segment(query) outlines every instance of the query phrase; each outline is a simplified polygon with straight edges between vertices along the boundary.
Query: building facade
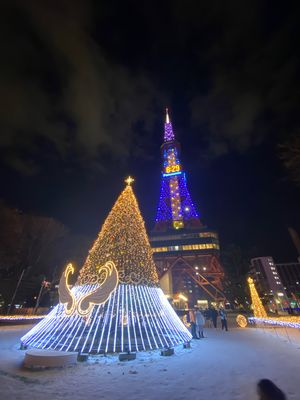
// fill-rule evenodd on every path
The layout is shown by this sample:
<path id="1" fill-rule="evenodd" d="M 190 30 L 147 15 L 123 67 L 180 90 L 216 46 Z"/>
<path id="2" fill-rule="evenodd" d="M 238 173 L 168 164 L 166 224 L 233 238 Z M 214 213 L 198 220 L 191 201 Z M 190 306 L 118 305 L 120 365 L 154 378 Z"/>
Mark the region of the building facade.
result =
<path id="1" fill-rule="evenodd" d="M 287 309 L 291 306 L 296 309 L 300 304 L 300 263 L 275 263 L 273 257 L 258 257 L 251 260 L 249 273 L 255 281 L 258 292 L 264 303 L 268 305 L 271 310 L 278 310 Z"/>
<path id="2" fill-rule="evenodd" d="M 155 260 L 160 277 L 160 282 L 164 292 L 174 300 L 192 306 L 204 300 L 208 300 L 217 302 L 226 300 L 222 290 L 222 280 L 224 276 L 224 271 L 219 260 L 220 246 L 217 232 L 209 229 L 202 224 L 188 189 L 186 175 L 180 159 L 181 146 L 176 139 L 167 110 L 164 131 L 164 142 L 161 147 L 162 159 L 161 185 L 160 196 L 154 230 L 151 235 L 150 240 Z"/>
<path id="3" fill-rule="evenodd" d="M 295 300 L 300 304 L 300 265 L 299 261 L 294 263 L 281 263 L 275 264 L 279 275 L 284 286 L 284 288 L 288 297 Z"/>

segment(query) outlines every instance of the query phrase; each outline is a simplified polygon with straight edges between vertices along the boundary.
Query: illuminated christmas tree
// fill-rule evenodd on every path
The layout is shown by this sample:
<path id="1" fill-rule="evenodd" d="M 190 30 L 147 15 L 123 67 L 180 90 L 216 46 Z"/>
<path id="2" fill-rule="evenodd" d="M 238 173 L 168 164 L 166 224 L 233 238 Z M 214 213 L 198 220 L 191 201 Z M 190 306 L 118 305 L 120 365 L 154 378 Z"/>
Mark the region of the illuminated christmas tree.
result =
<path id="1" fill-rule="evenodd" d="M 126 180 L 127 185 L 117 200 L 106 220 L 81 270 L 77 281 L 73 288 L 69 287 L 68 276 L 75 271 L 70 263 L 61 277 L 59 288 L 60 302 L 43 321 L 38 324 L 21 339 L 22 344 L 32 347 L 90 353 L 99 353 L 128 351 L 138 351 L 173 346 L 190 340 L 191 336 L 171 306 L 160 288 L 151 249 L 137 202 L 131 186 L 133 181 L 130 177 Z"/>
<path id="2" fill-rule="evenodd" d="M 97 267 L 110 260 L 114 262 L 117 267 L 119 274 L 119 282 L 123 283 L 144 284 L 152 286 L 158 284 L 158 278 L 155 265 L 152 256 L 152 252 L 146 232 L 143 219 L 140 212 L 138 204 L 130 184 L 133 178 L 128 178 L 126 187 L 119 197 L 108 216 L 101 230 L 99 235 L 92 248 L 83 267 L 80 272 L 80 283 L 89 283 L 89 280 L 94 279 L 97 272 Z"/>
<path id="3" fill-rule="evenodd" d="M 267 314 L 259 296 L 255 287 L 255 285 L 253 280 L 250 276 L 247 281 L 249 286 L 251 298 L 254 317 L 259 318 L 267 318 Z"/>

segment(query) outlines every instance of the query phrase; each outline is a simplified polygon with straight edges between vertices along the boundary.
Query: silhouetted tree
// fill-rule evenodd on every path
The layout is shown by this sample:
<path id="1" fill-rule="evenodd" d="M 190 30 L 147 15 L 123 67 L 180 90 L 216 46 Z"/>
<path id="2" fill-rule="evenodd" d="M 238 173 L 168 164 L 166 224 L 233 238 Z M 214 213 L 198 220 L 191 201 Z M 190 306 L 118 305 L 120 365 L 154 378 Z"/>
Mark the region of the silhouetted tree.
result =
<path id="1" fill-rule="evenodd" d="M 61 263 L 64 255 L 59 255 L 56 249 L 56 244 L 66 236 L 67 230 L 63 224 L 51 218 L 37 216 L 24 214 L 17 210 L 8 207 L 1 203 L 0 206 L 0 273 L 0 292 L 6 301 L 9 302 L 17 282 L 23 270 L 25 270 L 20 287 L 20 293 L 19 297 L 25 298 L 32 295 L 40 285 L 43 279 L 50 273 L 54 266 L 54 262 L 58 263 L 59 258 Z"/>
<path id="2" fill-rule="evenodd" d="M 93 240 L 81 235 L 72 235 L 63 224 L 52 218 L 38 216 L 26 214 L 16 209 L 10 208 L 0 201 L 0 293 L 7 304 L 11 299 L 19 278 L 24 270 L 16 301 L 21 301 L 25 300 L 28 306 L 34 306 L 36 296 L 40 290 L 43 279 L 48 281 L 52 284 L 43 291 L 40 304 L 49 303 L 56 303 L 57 297 L 55 286 L 58 282 L 62 272 L 68 262 L 72 262 L 78 271 L 83 264 Z"/>
<path id="3" fill-rule="evenodd" d="M 242 250 L 237 244 L 231 244 L 222 250 L 222 260 L 226 274 L 226 278 L 224 284 L 226 295 L 228 299 L 236 304 L 245 304 L 245 300 L 247 292 L 246 279 L 247 274 L 249 269 L 249 259 L 245 255 Z"/>
<path id="4" fill-rule="evenodd" d="M 0 227 L 1 225 L 0 234 L 0 276 L 5 276 L 9 275 L 18 263 L 18 247 L 22 229 L 20 216 L 18 210 L 7 207 L 3 202 L 0 202 Z"/>
<path id="5" fill-rule="evenodd" d="M 291 177 L 296 184 L 300 186 L 300 134 L 297 136 L 295 136 L 288 141 L 284 143 L 279 145 L 279 152 L 280 150 L 279 156 L 283 163 L 283 164 L 289 172 Z"/>

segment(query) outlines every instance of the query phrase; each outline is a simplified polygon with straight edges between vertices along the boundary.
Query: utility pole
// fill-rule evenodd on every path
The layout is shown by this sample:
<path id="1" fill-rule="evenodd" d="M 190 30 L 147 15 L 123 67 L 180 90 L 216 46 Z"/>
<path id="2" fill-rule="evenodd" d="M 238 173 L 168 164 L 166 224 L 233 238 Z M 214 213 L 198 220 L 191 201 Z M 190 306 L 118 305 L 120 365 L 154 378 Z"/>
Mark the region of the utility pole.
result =
<path id="1" fill-rule="evenodd" d="M 39 306 L 40 301 L 43 290 L 45 288 L 49 287 L 50 283 L 51 282 L 47 282 L 45 276 L 41 284 L 41 285 L 37 299 L 36 304 L 33 310 L 33 314 L 35 314 L 36 313 Z"/>
<path id="2" fill-rule="evenodd" d="M 13 305 L 17 292 L 21 282 L 26 269 L 23 269 L 18 281 L 18 282 L 13 295 L 7 312 L 7 316 L 9 314 Z"/>

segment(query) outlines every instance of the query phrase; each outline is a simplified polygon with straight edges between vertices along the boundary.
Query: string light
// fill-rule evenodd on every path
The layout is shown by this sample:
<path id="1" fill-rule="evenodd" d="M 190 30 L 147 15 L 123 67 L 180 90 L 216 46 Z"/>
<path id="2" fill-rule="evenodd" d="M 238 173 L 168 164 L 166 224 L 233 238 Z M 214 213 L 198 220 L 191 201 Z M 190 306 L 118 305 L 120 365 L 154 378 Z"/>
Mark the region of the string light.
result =
<path id="1" fill-rule="evenodd" d="M 145 284 L 155 285 L 159 283 L 155 265 L 152 256 L 152 252 L 145 228 L 145 224 L 141 215 L 137 201 L 135 197 L 131 186 L 128 184 L 120 195 L 104 223 L 98 237 L 89 253 L 84 265 L 80 272 L 79 283 L 84 284 L 92 282 L 97 275 L 97 269 L 99 265 L 103 265 L 108 261 L 113 261 L 119 273 L 119 281 L 122 283 Z"/>
<path id="2" fill-rule="evenodd" d="M 166 142 L 174 140 L 175 138 L 173 131 L 172 124 L 171 124 L 168 112 L 168 109 L 166 109 L 166 115 L 165 128 L 164 133 L 165 131 L 164 137 L 164 141 Z"/>
<path id="3" fill-rule="evenodd" d="M 82 268 L 78 280 L 71 290 L 64 275 L 65 289 L 73 294 L 62 301 L 66 302 L 71 297 L 76 305 L 76 311 L 67 314 L 65 305 L 60 302 L 44 319 L 21 338 L 22 344 L 31 347 L 69 351 L 76 351 L 92 353 L 101 353 L 125 351 L 139 351 L 173 346 L 191 340 L 191 335 L 179 318 L 158 286 L 158 278 L 143 220 L 130 181 L 117 200 L 105 221 L 99 234 Z M 101 276 L 99 266 L 105 265 L 109 260 L 113 262 L 118 272 L 119 283 L 115 290 L 111 291 L 108 299 L 104 302 L 90 301 L 87 315 L 79 310 L 78 306 L 82 300 L 88 297 L 90 293 L 99 293 L 107 280 Z"/>
<path id="4" fill-rule="evenodd" d="M 251 298 L 254 317 L 261 318 L 267 318 L 267 314 L 263 305 L 260 298 L 259 297 L 253 280 L 250 276 L 247 281 L 249 286 Z"/>
<path id="5" fill-rule="evenodd" d="M 236 317 L 236 321 L 238 325 L 242 328 L 245 328 L 248 324 L 247 318 L 243 315 L 240 314 Z"/>
<path id="6" fill-rule="evenodd" d="M 250 291 L 254 316 L 247 319 L 251 323 L 256 323 L 260 324 L 261 323 L 269 325 L 275 325 L 288 327 L 295 328 L 300 328 L 300 316 L 281 316 L 277 318 L 272 317 L 268 317 L 256 290 L 255 285 L 253 280 L 250 276 L 248 279 L 248 283 Z"/>
<path id="7" fill-rule="evenodd" d="M 178 229 L 184 228 L 190 221 L 197 221 L 200 226 L 199 216 L 191 199 L 187 186 L 185 173 L 182 170 L 181 164 L 179 158 L 179 144 L 176 142 L 171 123 L 167 112 L 167 119 L 165 124 L 163 152 L 163 168 L 162 175 L 160 196 L 156 219 L 156 229 L 160 231 L 160 226 Z"/>
<path id="8" fill-rule="evenodd" d="M 39 320 L 45 318 L 45 315 L 11 315 L 7 316 L 0 316 L 0 321 L 6 321 L 29 320 Z"/>
<path id="9" fill-rule="evenodd" d="M 299 329 L 300 327 L 300 317 L 292 316 L 281 316 L 277 318 L 270 318 L 272 317 L 266 318 L 262 318 L 252 317 L 248 318 L 249 322 L 253 323 L 257 323 L 259 324 L 261 323 L 269 325 L 275 325 Z"/>

